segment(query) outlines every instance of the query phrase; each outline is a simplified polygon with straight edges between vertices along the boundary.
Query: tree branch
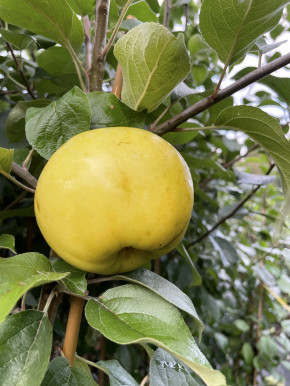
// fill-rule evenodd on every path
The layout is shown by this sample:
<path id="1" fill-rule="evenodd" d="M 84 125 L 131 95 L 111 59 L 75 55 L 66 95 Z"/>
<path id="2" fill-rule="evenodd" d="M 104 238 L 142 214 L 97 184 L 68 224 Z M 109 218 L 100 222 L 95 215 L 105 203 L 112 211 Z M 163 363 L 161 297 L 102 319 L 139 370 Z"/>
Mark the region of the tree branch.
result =
<path id="1" fill-rule="evenodd" d="M 232 95 L 238 91 L 255 82 L 290 63 L 290 53 L 289 53 L 257 69 L 246 75 L 229 86 L 219 91 L 214 99 L 210 97 L 205 98 L 196 103 L 167 121 L 156 127 L 152 130 L 155 134 L 162 135 L 172 130 L 182 123 L 186 121 L 190 118 L 205 110 L 215 104 L 219 102 Z"/>
<path id="2" fill-rule="evenodd" d="M 252 198 L 255 193 L 259 190 L 262 185 L 258 185 L 242 200 L 241 200 L 239 204 L 227 215 L 222 218 L 211 228 L 205 233 L 192 242 L 187 245 L 186 248 L 189 248 L 195 245 L 203 240 L 207 237 L 223 223 L 230 218 L 235 215 L 240 208 L 243 207 L 246 202 Z M 272 169 L 274 168 L 275 164 L 271 164 L 271 165 L 265 175 L 269 175 Z"/>
<path id="3" fill-rule="evenodd" d="M 14 162 L 13 161 L 12 168 L 12 172 L 15 174 L 30 185 L 32 187 L 35 189 L 37 184 L 37 179 L 33 176 L 30 174 L 28 170 L 20 166 Z"/>
<path id="4" fill-rule="evenodd" d="M 102 54 L 106 43 L 107 29 L 109 7 L 110 5 L 110 0 L 96 0 L 96 12 L 95 23 L 94 42 L 93 51 L 92 66 L 89 77 L 90 79 L 90 91 L 102 91 L 102 85 L 105 68 L 105 58 Z"/>

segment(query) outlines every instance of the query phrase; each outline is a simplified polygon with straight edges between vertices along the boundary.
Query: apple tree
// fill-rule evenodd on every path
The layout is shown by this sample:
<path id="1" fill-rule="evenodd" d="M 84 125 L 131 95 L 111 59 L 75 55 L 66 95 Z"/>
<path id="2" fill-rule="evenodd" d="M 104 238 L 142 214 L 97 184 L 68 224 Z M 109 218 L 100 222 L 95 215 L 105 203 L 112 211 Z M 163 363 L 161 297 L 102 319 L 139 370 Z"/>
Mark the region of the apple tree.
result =
<path id="1" fill-rule="evenodd" d="M 289 52 L 290 8 L 287 0 L 166 0 L 160 3 L 156 0 L 85 0 L 0 0 L 0 254 L 0 379 L 1 385 L 152 385 L 281 385 L 289 383 L 290 323 L 289 319 L 290 277 L 289 229 L 290 151 L 289 137 L 290 105 Z M 45 241 L 35 221 L 34 195 L 41 172 L 56 150 L 78 133 L 112 127 L 133 127 L 151 132 L 167 141 L 179 151 L 189 167 L 194 187 L 194 206 L 186 235 L 174 250 L 133 271 L 106 275 L 82 271 L 64 261 Z M 85 200 L 85 185 L 80 200 Z M 98 216 L 91 207 L 91 216 Z"/>

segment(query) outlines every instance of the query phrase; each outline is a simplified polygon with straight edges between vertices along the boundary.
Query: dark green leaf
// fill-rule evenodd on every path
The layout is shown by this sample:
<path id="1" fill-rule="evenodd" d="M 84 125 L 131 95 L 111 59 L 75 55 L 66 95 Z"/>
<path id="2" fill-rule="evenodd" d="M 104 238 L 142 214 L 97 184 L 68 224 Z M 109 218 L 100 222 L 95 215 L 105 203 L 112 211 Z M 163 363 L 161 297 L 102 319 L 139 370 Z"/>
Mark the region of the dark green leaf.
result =
<path id="1" fill-rule="evenodd" d="M 106 373 L 109 377 L 110 382 L 110 386 L 137 386 L 139 385 L 135 380 L 120 364 L 117 360 L 108 360 L 106 361 L 100 361 L 97 363 L 98 367 Z"/>
<path id="2" fill-rule="evenodd" d="M 111 340 L 120 344 L 145 343 L 152 343 L 165 349 L 174 355 L 187 365 L 201 377 L 207 385 L 214 386 L 225 385 L 225 380 L 222 374 L 216 371 L 211 369 L 206 359 L 198 348 L 181 316 L 175 307 L 163 299 L 158 295 L 153 293 L 147 289 L 134 285 L 124 285 L 124 286 L 113 288 L 107 291 L 97 300 L 90 300 L 87 304 L 85 313 L 89 324 Z"/>
<path id="3" fill-rule="evenodd" d="M 171 355 L 167 352 L 159 348 L 155 352 L 153 357 L 150 363 L 150 385 L 159 386 L 169 385 L 188 386 L 199 386 L 200 384 L 196 381 L 193 378 L 185 367 L 185 366 L 180 363 Z"/>
<path id="4" fill-rule="evenodd" d="M 34 217 L 34 207 L 32 206 L 29 207 L 21 209 L 14 209 L 2 211 L 0 213 L 0 221 L 1 221 L 7 218 L 14 217 Z"/>
<path id="5" fill-rule="evenodd" d="M 50 104 L 52 101 L 45 99 L 37 99 L 39 100 L 27 101 L 19 101 L 16 105 L 10 112 L 7 118 L 6 125 L 6 130 L 7 136 L 11 142 L 17 142 L 22 141 L 26 138 L 25 135 L 25 118 L 26 112 L 29 107 L 44 107 Z"/>
<path id="6" fill-rule="evenodd" d="M 18 255 L 13 257 L 0 259 L 0 300 L 1 304 L 0 313 L 0 322 L 7 316 L 21 296 L 31 288 L 65 278 L 70 273 L 58 273 L 54 272 L 48 259 L 44 256 L 38 253 L 31 252 Z"/>
<path id="7" fill-rule="evenodd" d="M 123 103 L 114 95 L 110 93 L 100 92 L 94 92 L 87 94 L 88 98 L 91 108 L 92 114 L 91 125 L 91 129 L 94 129 L 102 127 L 132 127 L 143 128 L 145 119 L 145 114 L 132 110 Z"/>
<path id="8" fill-rule="evenodd" d="M 39 386 L 46 370 L 50 357 L 52 342 L 52 327 L 47 317 L 44 313 L 34 310 L 28 310 L 12 315 L 0 324 L 0 345 L 1 349 L 0 362 L 0 377 L 2 385 L 17 386 L 24 385 L 35 386 Z"/>
<path id="9" fill-rule="evenodd" d="M 27 110 L 26 125 L 25 129 L 27 138 L 31 146 L 44 158 L 49 159 L 54 152 L 64 143 L 70 138 L 79 133 L 89 130 L 90 125 L 91 113 L 90 106 L 87 97 L 78 87 L 75 87 L 58 100 L 52 103 L 48 106 L 44 108 L 30 108 Z"/>

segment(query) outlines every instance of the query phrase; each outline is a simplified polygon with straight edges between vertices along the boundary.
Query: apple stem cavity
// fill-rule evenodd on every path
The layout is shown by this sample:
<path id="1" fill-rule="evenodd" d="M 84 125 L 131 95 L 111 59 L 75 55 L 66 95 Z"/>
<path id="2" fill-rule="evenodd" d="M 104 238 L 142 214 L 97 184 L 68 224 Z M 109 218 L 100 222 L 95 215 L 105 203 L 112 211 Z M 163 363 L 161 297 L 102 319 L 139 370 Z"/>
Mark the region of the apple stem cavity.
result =
<path id="1" fill-rule="evenodd" d="M 73 296 L 70 296 L 70 307 L 65 336 L 64 340 L 63 351 L 64 356 L 66 357 L 68 361 L 70 366 L 73 366 L 75 357 L 81 320 L 84 306 L 85 299 Z"/>

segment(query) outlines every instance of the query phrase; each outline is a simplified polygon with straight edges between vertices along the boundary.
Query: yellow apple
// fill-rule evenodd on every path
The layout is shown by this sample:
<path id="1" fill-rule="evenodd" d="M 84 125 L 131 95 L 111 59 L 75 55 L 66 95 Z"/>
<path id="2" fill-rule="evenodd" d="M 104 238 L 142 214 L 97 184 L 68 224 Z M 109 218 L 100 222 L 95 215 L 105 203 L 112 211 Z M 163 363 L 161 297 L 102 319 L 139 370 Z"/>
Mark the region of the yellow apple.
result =
<path id="1" fill-rule="evenodd" d="M 164 254 L 175 248 L 182 238 L 187 228 L 193 205 L 193 187 L 191 175 L 187 165 L 176 149 L 160 137 L 150 132 L 140 129 L 128 127 L 114 127 L 83 132 L 70 139 L 54 153 L 42 172 L 37 185 L 35 199 L 35 212 L 39 227 L 48 244 L 59 256 L 72 265 L 82 270 L 106 275 L 131 271 Z"/>

